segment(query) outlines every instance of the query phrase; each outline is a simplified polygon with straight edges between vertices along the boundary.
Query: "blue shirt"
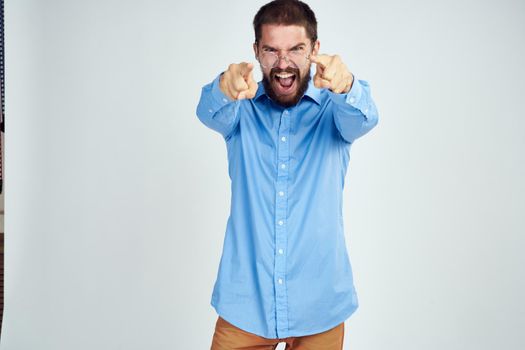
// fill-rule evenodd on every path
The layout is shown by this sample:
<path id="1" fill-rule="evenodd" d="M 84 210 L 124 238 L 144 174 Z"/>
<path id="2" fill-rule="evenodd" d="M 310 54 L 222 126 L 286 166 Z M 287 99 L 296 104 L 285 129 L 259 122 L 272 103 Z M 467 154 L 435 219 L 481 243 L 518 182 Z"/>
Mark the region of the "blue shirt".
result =
<path id="1" fill-rule="evenodd" d="M 378 122 L 378 113 L 367 82 L 355 78 L 351 90 L 346 94 L 337 94 L 325 89 L 316 89 L 311 79 L 305 94 L 297 105 L 286 109 L 275 103 L 266 95 L 261 81 L 254 99 L 230 100 L 219 88 L 220 73 L 212 82 L 204 86 L 196 112 L 200 121 L 223 136 L 227 149 L 229 176 L 231 180 L 231 203 L 230 214 L 227 221 L 222 254 L 210 303 L 222 318 L 245 331 L 267 338 L 282 338 L 308 335 L 325 331 L 345 321 L 359 307 L 343 229 L 342 197 L 351 146 L 356 139 L 371 130 Z"/>

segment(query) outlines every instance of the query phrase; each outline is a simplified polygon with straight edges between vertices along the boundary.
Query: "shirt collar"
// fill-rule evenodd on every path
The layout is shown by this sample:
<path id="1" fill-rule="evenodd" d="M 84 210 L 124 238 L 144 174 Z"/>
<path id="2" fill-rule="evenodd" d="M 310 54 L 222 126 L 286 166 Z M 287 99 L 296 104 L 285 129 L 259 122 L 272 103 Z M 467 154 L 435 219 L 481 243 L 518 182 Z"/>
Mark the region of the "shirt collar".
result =
<path id="1" fill-rule="evenodd" d="M 304 94 L 304 96 L 306 96 L 310 98 L 319 105 L 321 104 L 321 89 L 315 87 L 313 83 L 313 79 L 309 80 L 307 89 Z M 268 97 L 265 91 L 262 81 L 258 81 L 258 87 L 254 100 L 258 100 L 261 96 L 266 96 Z"/>

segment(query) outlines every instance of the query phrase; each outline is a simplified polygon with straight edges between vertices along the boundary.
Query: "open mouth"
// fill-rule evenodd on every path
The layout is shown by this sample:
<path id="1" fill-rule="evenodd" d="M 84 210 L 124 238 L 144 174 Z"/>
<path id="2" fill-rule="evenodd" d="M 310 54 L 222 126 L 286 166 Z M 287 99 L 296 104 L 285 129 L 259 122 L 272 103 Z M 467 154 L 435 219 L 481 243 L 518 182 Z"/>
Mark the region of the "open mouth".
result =
<path id="1" fill-rule="evenodd" d="M 286 94 L 294 90 L 296 79 L 296 75 L 295 73 L 285 72 L 282 72 L 274 74 L 274 80 L 276 83 L 275 85 L 281 94 Z"/>

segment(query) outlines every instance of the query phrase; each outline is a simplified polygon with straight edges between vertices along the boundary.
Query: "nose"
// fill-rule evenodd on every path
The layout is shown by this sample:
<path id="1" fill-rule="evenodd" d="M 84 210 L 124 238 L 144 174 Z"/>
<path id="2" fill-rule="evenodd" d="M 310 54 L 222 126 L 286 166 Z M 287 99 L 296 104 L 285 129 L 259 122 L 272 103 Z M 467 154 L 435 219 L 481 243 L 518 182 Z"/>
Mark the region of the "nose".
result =
<path id="1" fill-rule="evenodd" d="M 283 55 L 282 56 L 278 56 L 277 63 L 276 67 L 277 67 L 280 69 L 284 69 L 288 67 L 289 65 L 289 61 L 287 56 Z"/>

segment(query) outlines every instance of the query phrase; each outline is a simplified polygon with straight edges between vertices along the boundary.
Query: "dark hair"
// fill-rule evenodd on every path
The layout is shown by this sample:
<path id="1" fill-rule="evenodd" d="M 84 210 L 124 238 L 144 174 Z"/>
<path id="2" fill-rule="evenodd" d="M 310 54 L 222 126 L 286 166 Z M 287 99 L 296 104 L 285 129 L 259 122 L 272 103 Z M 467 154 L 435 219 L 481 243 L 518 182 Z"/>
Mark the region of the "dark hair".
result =
<path id="1" fill-rule="evenodd" d="M 255 41 L 258 43 L 261 37 L 262 25 L 266 24 L 289 25 L 298 25 L 304 27 L 307 35 L 313 44 L 317 39 L 317 21 L 314 13 L 308 5 L 298 0 L 274 0 L 261 7 L 255 16 L 253 21 L 253 25 L 255 33 Z"/>

